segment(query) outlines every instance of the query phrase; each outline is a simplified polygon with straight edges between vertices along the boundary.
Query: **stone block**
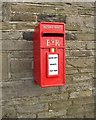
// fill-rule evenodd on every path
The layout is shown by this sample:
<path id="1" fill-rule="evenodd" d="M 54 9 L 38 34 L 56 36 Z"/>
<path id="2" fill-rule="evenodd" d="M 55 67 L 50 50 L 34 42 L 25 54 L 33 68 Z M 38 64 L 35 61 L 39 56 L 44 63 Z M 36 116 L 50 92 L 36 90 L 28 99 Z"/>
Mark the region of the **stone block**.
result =
<path id="1" fill-rule="evenodd" d="M 68 68 L 66 70 L 66 75 L 71 75 L 77 73 L 79 73 L 78 69 L 74 69 L 76 68 L 72 69 Z"/>
<path id="2" fill-rule="evenodd" d="M 36 22 L 36 15 L 34 15 L 31 13 L 23 13 L 25 12 L 22 13 L 18 12 L 20 13 L 17 13 L 13 14 L 15 13 L 11 14 L 10 19 L 10 21 L 20 21 L 18 22 L 23 21 L 25 21 L 28 22 L 26 21 L 30 22 L 28 21 L 35 22 Z"/>
<path id="3" fill-rule="evenodd" d="M 75 67 L 73 68 L 77 67 L 81 67 L 79 68 L 85 67 L 89 67 L 90 65 L 90 67 L 94 66 L 95 60 L 94 62 L 94 57 L 89 57 L 91 58 L 85 57 L 84 58 L 82 57 L 78 58 L 68 58 L 67 60 L 67 64 L 73 66 Z"/>
<path id="4" fill-rule="evenodd" d="M 51 94 L 47 96 L 43 95 L 45 96 L 40 96 L 39 101 L 40 102 L 45 102 L 43 103 L 47 102 L 51 102 L 61 100 L 67 100 L 68 98 L 68 93 L 56 94 L 52 93 L 54 94 Z"/>
<path id="5" fill-rule="evenodd" d="M 79 82 L 75 82 L 72 84 L 70 84 L 66 86 L 66 90 L 70 92 L 70 93 L 73 92 L 72 94 L 74 95 L 75 94 L 74 91 L 75 93 L 76 91 L 77 97 L 79 93 L 77 92 L 81 91 L 86 90 L 84 91 L 88 90 L 92 90 L 93 88 L 93 80 L 92 79 L 90 80 L 80 82 L 79 80 Z M 63 87 L 61 90 L 62 92 L 65 91 Z"/>
<path id="6" fill-rule="evenodd" d="M 0 35 L 1 33 L 0 38 L 0 40 L 2 36 L 1 32 L 2 28 L 2 22 L 0 20 Z"/>
<path id="7" fill-rule="evenodd" d="M 86 90 L 84 91 L 80 91 L 79 95 L 82 97 L 87 96 L 92 96 L 92 90 Z"/>
<path id="8" fill-rule="evenodd" d="M 80 72 L 83 73 L 94 73 L 94 66 L 92 67 L 88 67 L 80 69 Z"/>
<path id="9" fill-rule="evenodd" d="M 94 97 L 92 96 L 85 96 L 78 99 L 79 98 L 73 98 L 72 101 L 73 105 L 77 105 L 80 104 L 80 105 L 93 103 L 94 105 L 95 100 L 94 102 Z"/>
<path id="10" fill-rule="evenodd" d="M 55 117 L 58 119 L 59 118 L 67 118 L 67 115 L 63 115 Z"/>
<path id="11" fill-rule="evenodd" d="M 46 95 L 54 93 L 58 93 L 58 87 L 51 87 L 44 89 L 46 88 L 41 88 L 41 87 L 35 84 L 34 84 L 33 80 L 28 80 L 28 79 L 24 81 L 17 80 L 19 81 L 16 80 L 16 81 L 3 82 L 2 85 L 3 86 L 2 93 L 2 99 L 4 100 L 8 100 L 14 98 L 27 97 L 31 97 L 38 96 L 38 97 L 42 95 Z"/>
<path id="12" fill-rule="evenodd" d="M 79 96 L 79 92 L 74 92 L 70 93 L 70 98 L 77 98 Z"/>
<path id="13" fill-rule="evenodd" d="M 67 50 L 67 58 L 72 57 L 87 57 L 90 56 L 88 57 L 93 56 L 95 55 L 94 50 L 70 50 L 72 51 Z"/>
<path id="14" fill-rule="evenodd" d="M 94 41 L 84 41 L 86 42 L 82 41 L 66 41 L 66 49 L 70 50 L 68 49 L 75 50 L 83 50 L 81 51 L 86 50 L 94 50 L 95 48 L 94 44 L 95 45 Z"/>
<path id="15" fill-rule="evenodd" d="M 33 41 L 33 37 L 34 29 L 30 30 L 32 31 L 28 31 L 26 32 L 17 30 L 11 31 L 4 31 L 2 32 L 2 36 L 0 36 L 0 40 L 2 38 L 4 40 L 23 40 L 21 41 L 25 40 L 29 41 Z M 26 24 L 26 23 L 25 22 L 25 24 Z"/>
<path id="16" fill-rule="evenodd" d="M 18 113 L 20 114 L 24 113 L 23 114 L 25 113 L 26 115 L 26 113 L 35 114 L 35 113 L 44 111 L 48 110 L 48 104 L 46 103 L 42 104 L 38 104 L 27 106 L 25 105 L 21 106 L 23 105 L 16 106 L 17 110 Z"/>
<path id="17" fill-rule="evenodd" d="M 78 34 L 74 33 L 67 32 L 66 35 L 66 40 L 77 40 L 77 35 Z"/>
<path id="18" fill-rule="evenodd" d="M 11 72 L 14 73 L 23 73 L 32 72 L 32 60 L 11 60 Z"/>
<path id="19" fill-rule="evenodd" d="M 3 52 L 2 55 L 2 79 L 5 80 L 9 78 L 9 71 L 10 73 L 9 68 L 9 66 L 8 63 L 9 65 L 8 60 L 9 62 L 8 57 L 8 53 L 7 52 Z"/>
<path id="20" fill-rule="evenodd" d="M 2 36 L 2 31 L 0 29 L 0 50 L 1 52 L 1 48 Z"/>
<path id="21" fill-rule="evenodd" d="M 38 113 L 38 118 L 54 118 L 55 116 L 59 116 L 66 115 L 66 110 L 64 109 L 62 110 L 52 111 L 46 112 Z"/>
<path id="22" fill-rule="evenodd" d="M 85 111 L 83 112 L 89 112 L 87 111 L 92 112 L 92 110 L 94 114 L 95 104 L 93 103 L 88 103 L 90 104 L 85 104 L 84 107 Z"/>
<path id="23" fill-rule="evenodd" d="M 66 24 L 66 16 L 58 15 L 52 14 L 48 15 L 50 14 L 39 14 L 38 16 L 38 20 L 37 18 L 38 22 L 44 21 L 51 22 L 65 22 Z"/>
<path id="24" fill-rule="evenodd" d="M 82 112 L 80 113 L 76 113 L 68 114 L 66 118 L 69 119 L 83 119 L 84 117 L 84 113 Z"/>
<path id="25" fill-rule="evenodd" d="M 92 111 L 88 112 L 90 111 L 84 113 L 84 117 L 90 119 L 94 119 L 95 118 L 95 114 L 94 111 L 90 112 Z"/>
<path id="26" fill-rule="evenodd" d="M 83 81 L 87 81 L 92 80 L 94 75 L 90 73 L 89 74 L 87 73 L 83 74 L 85 73 L 78 75 L 74 75 L 73 77 L 73 81 L 76 82 L 77 81 L 78 82 Z"/>
<path id="27" fill-rule="evenodd" d="M 33 56 L 33 51 L 12 51 L 10 55 L 11 58 L 16 58 L 20 59 L 21 57 L 21 59 L 28 58 L 26 59 L 31 58 L 32 60 Z"/>
<path id="28" fill-rule="evenodd" d="M 66 74 L 66 84 L 72 84 L 73 82 L 73 75 Z"/>
<path id="29" fill-rule="evenodd" d="M 13 28 L 8 21 L 4 21 L 6 22 L 2 22 L 2 29 L 3 31 L 6 30 L 4 31 L 11 30 Z"/>
<path id="30" fill-rule="evenodd" d="M 10 64 L 11 68 L 10 66 L 11 71 L 10 76 L 11 74 L 11 79 L 16 80 L 14 79 L 19 79 L 19 78 L 23 80 L 32 79 L 33 79 L 33 67 L 32 63 L 33 63 L 32 59 L 24 59 L 24 58 L 20 60 L 16 59 L 18 60 L 15 59 L 11 60 Z"/>
<path id="31" fill-rule="evenodd" d="M 11 23 L 10 22 L 11 26 L 15 26 L 14 30 L 25 31 L 32 31 L 32 29 L 34 29 L 37 25 L 39 23 L 35 22 L 17 22 L 15 23 Z"/>
<path id="32" fill-rule="evenodd" d="M 93 26 L 93 27 L 84 27 L 84 26 L 81 26 L 82 33 L 90 33 L 90 34 L 94 34 L 96 32 L 94 31 L 94 22 L 93 22 L 93 25 L 90 25 L 90 26 Z M 89 25 L 88 26 L 89 26 Z"/>
<path id="33" fill-rule="evenodd" d="M 84 8 L 82 9 L 78 9 L 78 14 L 83 15 L 94 15 L 94 7 L 93 9 L 91 8 L 92 9 L 88 8 L 90 9 L 86 8 L 88 9 Z"/>
<path id="34" fill-rule="evenodd" d="M 0 23 L 2 20 L 2 15 L 0 15 Z M 1 30 L 1 25 L 0 28 Z"/>
<path id="35" fill-rule="evenodd" d="M 13 105 L 17 106 L 21 105 L 21 106 L 25 105 L 26 106 L 31 106 L 39 103 L 41 102 L 39 102 L 37 97 L 21 97 L 19 98 L 15 98 L 8 100 L 3 100 L 2 102 L 2 106 L 6 107 L 7 108 L 9 106 L 13 106 Z"/>
<path id="36" fill-rule="evenodd" d="M 9 21 L 10 17 L 10 10 L 11 6 L 9 5 L 11 5 L 9 1 L 8 3 L 6 2 L 2 2 L 2 21 Z"/>
<path id="37" fill-rule="evenodd" d="M 11 30 L 17 31 L 17 30 L 21 32 L 24 31 L 22 32 L 29 31 L 33 31 L 33 30 L 37 25 L 39 23 L 35 22 L 28 22 L 30 21 L 25 22 L 27 21 L 23 22 L 24 21 L 18 22 L 19 21 L 15 22 L 10 22 L 6 21 L 8 22 L 2 22 L 2 28 L 3 32 L 8 32 L 13 31 Z"/>
<path id="38" fill-rule="evenodd" d="M 75 40 L 77 41 L 68 40 L 67 42 L 66 40 L 66 50 L 85 50 L 87 45 L 86 46 L 87 43 L 83 41 L 79 41 Z"/>
<path id="39" fill-rule="evenodd" d="M 2 82 L 2 53 L 0 51 L 0 82 Z"/>
<path id="40" fill-rule="evenodd" d="M 0 80 L 0 100 L 2 100 L 2 82 Z M 1 106 L 3 104 L 1 103 L 0 103 Z"/>
<path id="41" fill-rule="evenodd" d="M 70 116 L 68 115 L 74 116 L 74 115 L 78 114 L 82 114 L 83 112 L 81 111 L 85 111 L 84 110 L 83 106 L 79 105 L 74 106 L 76 105 L 72 106 L 70 106 L 67 111 L 67 115 Z M 75 116 L 75 117 L 76 117 L 77 116 Z"/>
<path id="42" fill-rule="evenodd" d="M 95 46 L 96 42 L 94 41 L 89 42 L 91 41 L 87 42 L 87 49 L 89 50 L 90 49 L 94 50 L 95 48 Z"/>
<path id="43" fill-rule="evenodd" d="M 14 40 L 14 41 L 9 40 L 9 41 L 4 40 L 2 43 L 2 50 L 6 51 L 17 50 L 17 51 L 24 50 L 22 51 L 27 50 L 31 50 L 32 52 L 33 46 L 33 45 L 31 41 L 30 42 L 28 41 L 18 41 Z"/>
<path id="44" fill-rule="evenodd" d="M 2 106 L 0 104 L 0 119 L 2 119 Z"/>
<path id="45" fill-rule="evenodd" d="M 74 3 L 74 6 L 84 8 L 93 8 L 94 6 L 94 2 L 85 2 L 87 3 L 83 2 L 85 3 L 81 2 L 78 2 Z"/>
<path id="46" fill-rule="evenodd" d="M 50 109 L 53 110 L 60 110 L 65 109 L 65 110 L 72 104 L 70 100 L 62 100 L 64 99 L 53 102 L 50 106 Z"/>
<path id="47" fill-rule="evenodd" d="M 88 96 L 92 96 L 92 90 L 87 90 L 83 91 L 79 91 L 70 93 L 70 98 L 75 98 L 87 96 L 88 98 Z"/>
<path id="48" fill-rule="evenodd" d="M 58 94 L 58 99 L 61 100 L 66 100 L 64 101 L 68 100 L 69 96 L 69 94 L 66 90 L 66 93 L 62 93 Z"/>
<path id="49" fill-rule="evenodd" d="M 59 87 L 59 91 L 61 94 L 66 92 L 67 91 L 67 87 L 70 86 L 66 84 L 65 86 L 61 86 Z M 68 95 L 69 95 L 69 94 L 68 93 Z"/>
<path id="50" fill-rule="evenodd" d="M 51 94 L 46 96 L 44 95 L 45 96 L 40 96 L 39 101 L 40 103 L 44 102 L 44 103 L 48 102 L 57 101 L 58 99 L 58 94 Z"/>
<path id="51" fill-rule="evenodd" d="M 9 107 L 5 108 L 7 107 L 2 107 L 2 118 L 16 118 L 17 116 L 17 109 L 16 111 L 15 107 L 11 106 Z"/>
<path id="52" fill-rule="evenodd" d="M 18 81 L 22 80 L 20 81 L 30 79 L 32 80 L 33 78 L 33 70 L 29 72 L 24 72 L 18 73 L 20 72 L 16 73 L 10 73 L 10 77 L 11 75 L 10 79 L 13 81 L 16 81 L 17 78 L 17 81 L 20 80 Z"/>
<path id="53" fill-rule="evenodd" d="M 80 25 L 79 25 L 75 23 L 67 23 L 66 26 L 66 30 L 69 31 L 81 31 Z"/>
<path id="54" fill-rule="evenodd" d="M 94 35 L 94 16 L 92 16 L 90 17 L 85 15 L 85 16 L 74 15 L 72 16 L 67 16 L 67 21 L 68 25 L 67 23 L 68 27 L 66 25 L 67 29 L 67 30 L 71 30 L 74 31 L 72 30 L 78 31 L 78 30 L 83 32 L 84 33 L 93 33 Z"/>
<path id="55" fill-rule="evenodd" d="M 64 3 L 61 3 L 59 6 L 58 3 L 56 7 L 57 9 L 56 13 L 59 14 L 63 14 L 68 16 L 73 15 L 77 15 L 78 13 L 77 7 L 74 6 L 74 4 L 68 3 L 66 2 L 67 3 L 62 2 Z"/>
<path id="56" fill-rule="evenodd" d="M 78 40 L 85 41 L 89 41 L 87 40 L 92 41 L 90 40 L 94 41 L 94 34 L 86 33 L 77 33 L 77 36 Z"/>
<path id="57" fill-rule="evenodd" d="M 28 113 L 17 113 L 17 116 L 20 120 L 20 118 L 23 119 L 27 119 L 25 118 L 30 119 L 36 118 L 36 114 Z"/>
<path id="58" fill-rule="evenodd" d="M 67 22 L 71 29 L 70 30 L 72 29 L 72 27 L 75 28 L 74 30 L 82 30 L 80 29 L 83 24 L 83 21 L 84 20 L 83 17 L 79 16 L 79 15 L 70 15 L 70 16 L 67 16 Z M 76 26 L 77 25 L 77 26 Z M 77 27 L 77 28 L 76 28 Z"/>
<path id="59" fill-rule="evenodd" d="M 18 12 L 23 13 L 29 13 L 30 15 L 30 11 L 32 13 L 37 13 L 35 14 L 42 13 L 50 13 L 50 14 L 55 12 L 54 7 L 54 5 L 46 4 L 42 3 L 40 4 L 36 3 L 38 4 L 29 3 L 25 4 L 27 3 L 22 4 L 24 3 L 21 3 L 17 4 L 13 4 L 11 5 L 11 9 L 12 13 L 16 12 L 14 13 L 20 13 Z"/>
<path id="60" fill-rule="evenodd" d="M 23 33 L 24 32 L 16 31 L 12 31 L 6 32 L 8 31 L 4 32 L 3 30 L 2 35 L 2 39 L 5 40 L 23 40 L 23 35 L 22 37 Z"/>

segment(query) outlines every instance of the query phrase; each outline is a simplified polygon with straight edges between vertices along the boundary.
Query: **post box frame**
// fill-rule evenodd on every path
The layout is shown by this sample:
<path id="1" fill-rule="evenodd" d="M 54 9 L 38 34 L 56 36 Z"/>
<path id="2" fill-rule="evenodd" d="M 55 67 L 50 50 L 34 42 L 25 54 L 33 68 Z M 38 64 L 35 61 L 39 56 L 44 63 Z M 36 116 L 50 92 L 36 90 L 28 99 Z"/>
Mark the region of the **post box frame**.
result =
<path id="1" fill-rule="evenodd" d="M 65 35 L 65 26 L 63 22 L 42 22 L 37 26 L 36 27 L 34 31 L 34 47 L 33 45 L 34 53 L 34 79 L 35 83 L 40 85 L 40 86 L 44 88 L 48 87 L 63 86 L 66 84 L 66 55 L 65 50 L 66 46 Z M 49 66 L 48 61 L 49 63 L 48 55 L 50 55 L 51 54 L 57 54 L 58 56 L 58 74 L 56 75 L 49 75 L 48 70 L 49 72 Z M 50 44 L 47 46 L 46 42 L 47 38 L 49 40 Z M 55 48 L 56 51 L 54 52 L 50 51 L 51 48 Z M 55 40 L 58 40 L 58 43 L 56 43 L 57 41 Z M 52 35 L 53 33 L 53 37 Z M 52 41 L 53 40 L 55 41 Z"/>

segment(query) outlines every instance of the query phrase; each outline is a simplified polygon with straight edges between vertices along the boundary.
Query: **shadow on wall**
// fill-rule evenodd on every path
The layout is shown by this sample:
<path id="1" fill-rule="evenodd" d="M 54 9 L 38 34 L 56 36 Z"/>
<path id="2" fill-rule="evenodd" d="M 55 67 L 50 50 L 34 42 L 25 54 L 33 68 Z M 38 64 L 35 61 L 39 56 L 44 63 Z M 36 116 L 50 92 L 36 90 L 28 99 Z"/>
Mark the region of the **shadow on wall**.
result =
<path id="1" fill-rule="evenodd" d="M 23 35 L 23 39 L 24 39 L 28 41 L 32 41 L 33 40 L 33 36 L 34 32 L 24 32 Z M 71 34 L 73 33 L 68 33 L 67 31 L 66 36 L 66 40 L 77 40 L 77 35 L 75 33 Z"/>
<path id="2" fill-rule="evenodd" d="M 35 32 L 24 32 L 23 35 L 23 39 L 30 41 L 34 40 L 33 39 L 33 33 Z"/>

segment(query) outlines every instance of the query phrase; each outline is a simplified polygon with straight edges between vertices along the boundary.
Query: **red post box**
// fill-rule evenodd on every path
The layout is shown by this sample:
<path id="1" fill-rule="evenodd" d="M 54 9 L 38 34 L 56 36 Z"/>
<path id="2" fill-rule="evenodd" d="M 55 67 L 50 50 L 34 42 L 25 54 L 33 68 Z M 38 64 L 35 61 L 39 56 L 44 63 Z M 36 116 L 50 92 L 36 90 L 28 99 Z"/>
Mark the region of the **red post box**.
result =
<path id="1" fill-rule="evenodd" d="M 39 84 L 42 87 L 56 86 L 65 85 L 66 81 L 65 70 L 65 37 L 65 27 L 64 23 L 60 22 L 42 22 L 35 28 L 34 33 L 34 77 L 35 83 Z"/>

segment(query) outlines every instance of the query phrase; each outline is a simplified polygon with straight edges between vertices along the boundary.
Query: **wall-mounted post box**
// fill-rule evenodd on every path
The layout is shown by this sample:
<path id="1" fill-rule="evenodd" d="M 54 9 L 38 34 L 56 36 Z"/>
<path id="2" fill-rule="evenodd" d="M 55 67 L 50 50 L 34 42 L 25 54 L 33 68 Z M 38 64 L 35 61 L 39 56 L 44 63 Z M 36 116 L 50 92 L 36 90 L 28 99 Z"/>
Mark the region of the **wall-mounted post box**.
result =
<path id="1" fill-rule="evenodd" d="M 35 28 L 34 33 L 34 77 L 35 83 L 39 84 L 42 87 L 56 86 L 65 85 L 66 81 L 65 76 L 65 64 L 66 66 L 65 57 L 65 27 L 64 23 L 60 22 L 42 22 Z"/>

